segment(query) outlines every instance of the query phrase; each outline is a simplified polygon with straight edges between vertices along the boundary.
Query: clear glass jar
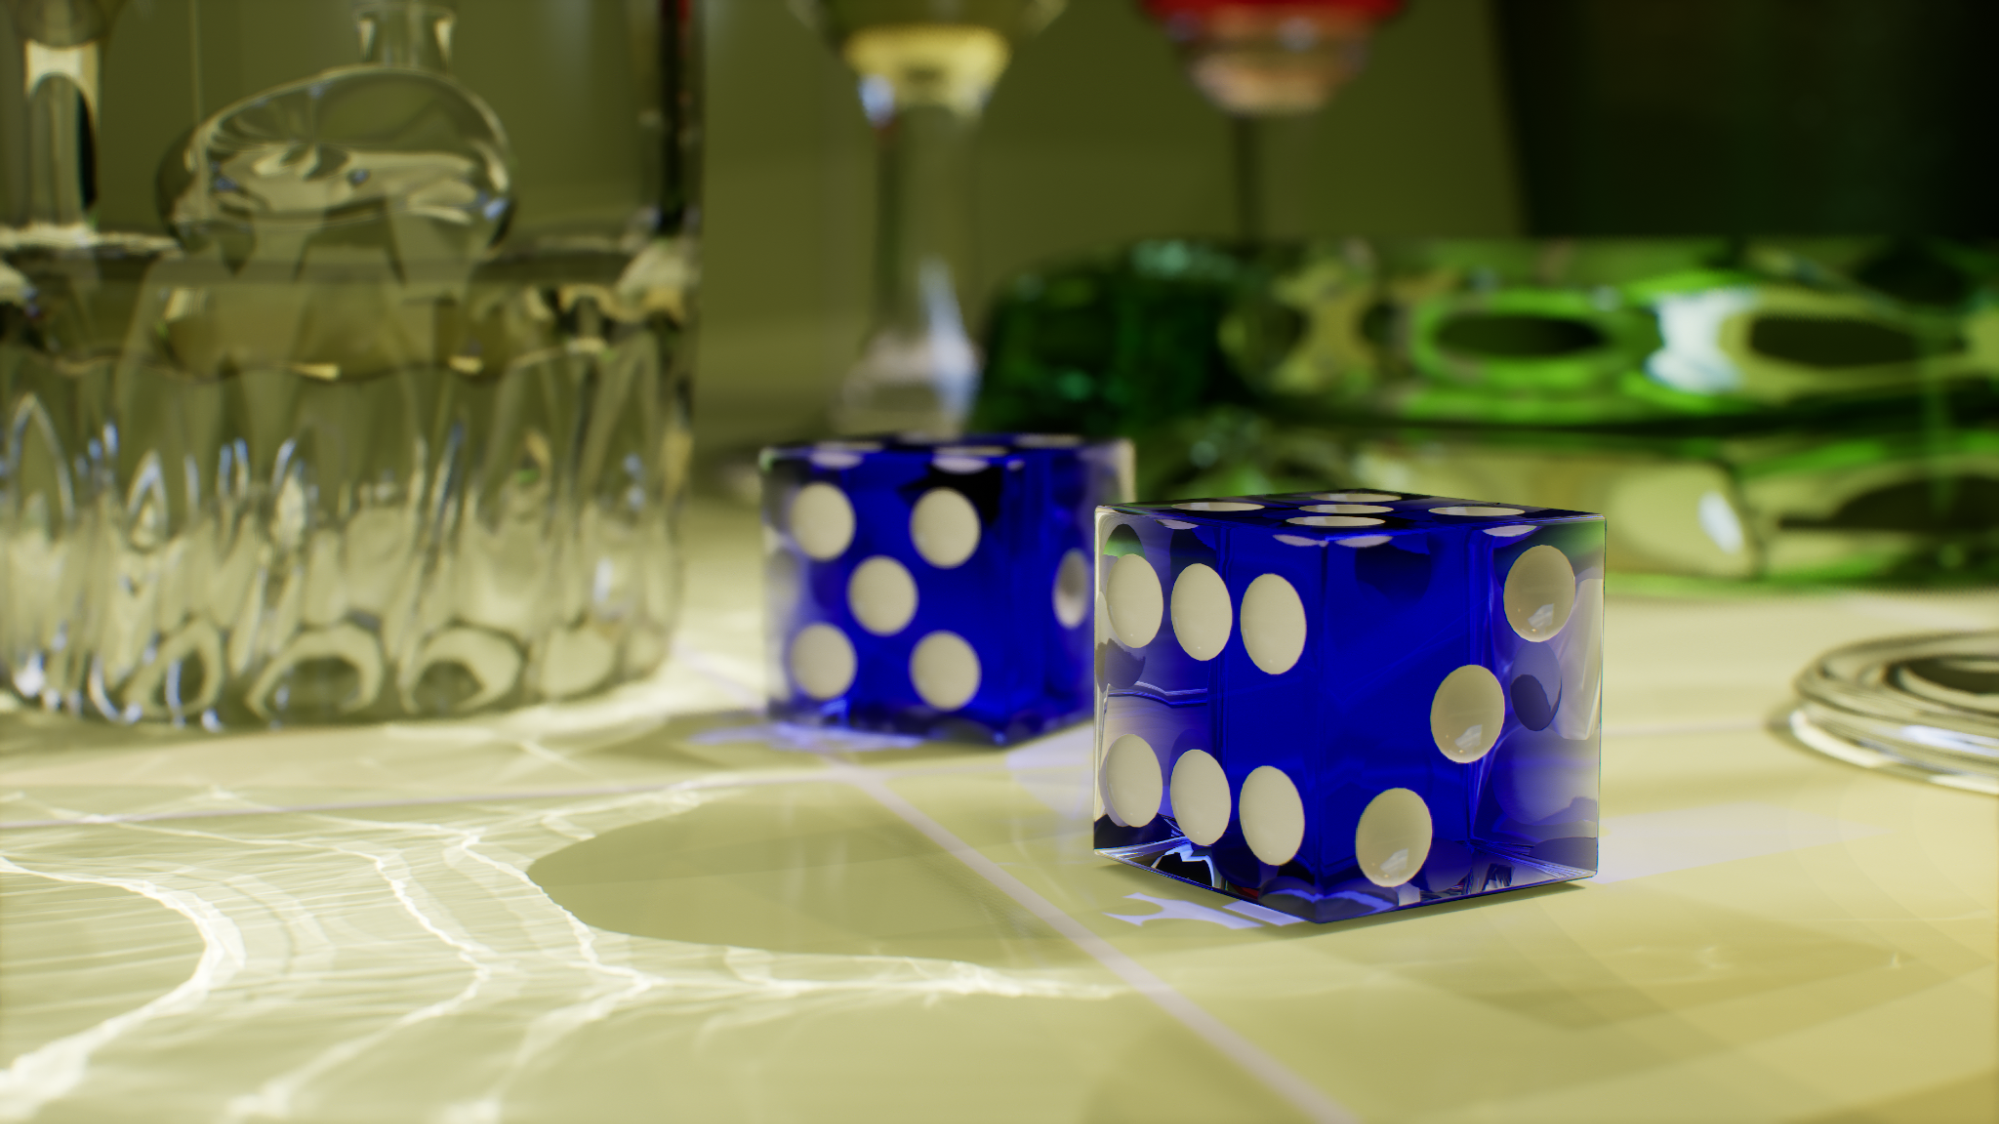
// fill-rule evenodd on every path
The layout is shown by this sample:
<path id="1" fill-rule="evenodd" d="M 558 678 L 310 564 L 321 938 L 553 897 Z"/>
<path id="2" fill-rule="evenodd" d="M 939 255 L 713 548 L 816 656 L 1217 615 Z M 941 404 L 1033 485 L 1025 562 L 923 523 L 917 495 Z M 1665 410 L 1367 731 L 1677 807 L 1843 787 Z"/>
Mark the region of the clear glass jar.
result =
<path id="1" fill-rule="evenodd" d="M 645 675 L 663 660 L 679 599 L 675 512 L 686 481 L 688 372 L 695 263 L 696 5 L 594 0 L 290 0 L 280 5 L 229 0 L 0 0 L 0 367 L 0 682 L 31 706 L 113 719 L 257 725 L 460 714 L 588 693 Z"/>

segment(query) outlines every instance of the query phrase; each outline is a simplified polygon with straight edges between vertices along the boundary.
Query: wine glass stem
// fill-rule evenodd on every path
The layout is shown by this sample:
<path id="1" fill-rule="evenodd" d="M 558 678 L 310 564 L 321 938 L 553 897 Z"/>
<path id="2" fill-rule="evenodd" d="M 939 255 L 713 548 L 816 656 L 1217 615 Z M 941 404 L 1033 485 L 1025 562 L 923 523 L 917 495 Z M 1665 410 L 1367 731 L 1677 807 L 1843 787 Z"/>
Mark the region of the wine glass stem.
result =
<path id="1" fill-rule="evenodd" d="M 874 310 L 870 329 L 859 359 L 847 373 L 835 411 L 835 427 L 852 433 L 915 431 L 940 435 L 957 434 L 970 412 L 979 379 L 979 359 L 964 324 L 958 288 L 967 274 L 970 245 L 969 155 L 976 117 L 947 105 L 919 103 L 905 106 L 877 124 L 879 155 Z"/>
<path id="2" fill-rule="evenodd" d="M 1235 231 L 1238 238 L 1248 243 L 1302 237 L 1309 227 L 1311 130 L 1312 118 L 1308 115 L 1242 115 L 1229 117 Z"/>
<path id="3" fill-rule="evenodd" d="M 1231 116 L 1229 120 L 1233 179 L 1233 200 L 1235 207 L 1235 234 L 1244 242 L 1258 242 L 1267 236 L 1264 202 L 1261 119 L 1247 116 Z"/>
<path id="4" fill-rule="evenodd" d="M 879 166 L 876 240 L 874 331 L 890 331 L 916 340 L 942 333 L 963 336 L 964 328 L 958 291 L 965 278 L 970 254 L 970 148 L 977 124 L 974 119 L 941 105 L 917 105 L 903 109 L 877 129 Z"/>

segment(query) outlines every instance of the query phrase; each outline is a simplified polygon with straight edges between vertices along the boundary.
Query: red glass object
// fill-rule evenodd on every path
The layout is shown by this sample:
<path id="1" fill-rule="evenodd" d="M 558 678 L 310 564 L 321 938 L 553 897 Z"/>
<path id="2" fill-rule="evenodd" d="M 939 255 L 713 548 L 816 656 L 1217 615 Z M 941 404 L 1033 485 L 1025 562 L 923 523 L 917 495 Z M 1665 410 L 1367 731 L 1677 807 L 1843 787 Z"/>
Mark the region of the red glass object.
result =
<path id="1" fill-rule="evenodd" d="M 1191 78 L 1214 104 L 1233 115 L 1254 117 L 1299 115 L 1314 112 L 1364 67 L 1367 45 L 1376 26 L 1399 13 L 1406 0 L 1140 0 L 1143 11 L 1162 24 L 1181 49 Z"/>

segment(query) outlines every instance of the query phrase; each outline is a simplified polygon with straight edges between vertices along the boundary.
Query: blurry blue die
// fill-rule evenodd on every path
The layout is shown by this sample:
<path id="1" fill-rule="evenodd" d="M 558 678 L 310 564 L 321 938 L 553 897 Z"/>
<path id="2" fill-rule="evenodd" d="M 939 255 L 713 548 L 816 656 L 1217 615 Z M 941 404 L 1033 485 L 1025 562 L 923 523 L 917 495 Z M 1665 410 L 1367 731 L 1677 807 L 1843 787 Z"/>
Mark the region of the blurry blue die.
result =
<path id="1" fill-rule="evenodd" d="M 1310 920 L 1329 921 L 1587 876 L 1596 871 L 1604 522 L 1597 514 L 1372 491 L 1285 495 L 1102 508 L 1097 519 L 1097 850 L 1110 857 Z"/>
<path id="2" fill-rule="evenodd" d="M 1130 498 L 1131 450 L 1123 440 L 1093 442 L 1065 435 L 983 435 L 948 444 L 896 438 L 832 441 L 767 448 L 761 459 L 766 540 L 769 712 L 780 721 L 992 743 L 1010 742 L 1089 718 L 1092 698 L 1090 548 L 1096 509 Z"/>

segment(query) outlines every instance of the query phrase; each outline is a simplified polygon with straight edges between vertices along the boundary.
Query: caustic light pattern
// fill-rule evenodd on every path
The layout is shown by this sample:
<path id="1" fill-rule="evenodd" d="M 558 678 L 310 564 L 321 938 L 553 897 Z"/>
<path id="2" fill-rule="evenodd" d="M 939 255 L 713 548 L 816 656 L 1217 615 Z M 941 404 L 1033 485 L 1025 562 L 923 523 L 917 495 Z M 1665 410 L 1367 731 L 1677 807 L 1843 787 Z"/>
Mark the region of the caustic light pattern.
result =
<path id="1" fill-rule="evenodd" d="M 1130 497 L 1131 451 L 1123 440 L 1093 442 L 1063 435 L 982 435 L 944 444 L 905 437 L 821 442 L 768 448 L 763 454 L 770 713 L 780 720 L 992 743 L 1010 742 L 1089 717 L 1092 694 L 1089 554 L 1095 510 Z"/>
<path id="2" fill-rule="evenodd" d="M 1315 921 L 1329 921 L 1595 874 L 1597 846 L 1604 520 L 1596 514 L 1371 491 L 1281 495 L 1100 508 L 1097 521 L 1097 850 L 1110 857 Z"/>

